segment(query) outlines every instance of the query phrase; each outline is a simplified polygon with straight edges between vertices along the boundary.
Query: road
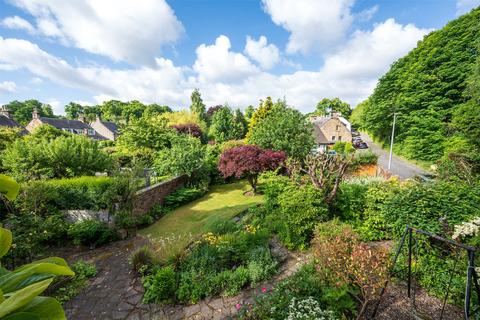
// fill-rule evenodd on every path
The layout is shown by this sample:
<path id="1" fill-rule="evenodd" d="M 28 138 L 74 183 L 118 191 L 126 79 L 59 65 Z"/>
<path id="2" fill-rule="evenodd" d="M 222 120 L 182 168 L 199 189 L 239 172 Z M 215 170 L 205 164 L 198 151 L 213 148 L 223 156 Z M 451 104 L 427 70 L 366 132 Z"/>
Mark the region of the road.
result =
<path id="1" fill-rule="evenodd" d="M 407 179 L 419 174 L 427 174 L 424 170 L 419 167 L 400 158 L 394 155 L 392 157 L 392 162 L 390 171 L 395 175 L 399 176 L 402 179 Z M 388 151 L 383 150 L 379 145 L 375 144 L 369 136 L 365 133 L 361 133 L 362 138 L 368 145 L 371 151 L 378 155 L 378 165 L 386 169 L 388 168 L 388 161 L 389 155 Z"/>

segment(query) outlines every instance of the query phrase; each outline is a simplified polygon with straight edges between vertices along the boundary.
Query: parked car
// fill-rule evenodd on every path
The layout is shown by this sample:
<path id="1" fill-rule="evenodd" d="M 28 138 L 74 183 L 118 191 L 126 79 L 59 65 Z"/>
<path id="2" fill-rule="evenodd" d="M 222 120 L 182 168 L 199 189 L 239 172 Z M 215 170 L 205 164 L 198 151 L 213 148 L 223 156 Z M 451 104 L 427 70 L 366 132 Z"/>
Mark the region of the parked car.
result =
<path id="1" fill-rule="evenodd" d="M 359 136 L 354 137 L 352 138 L 353 142 L 361 142 L 362 140 L 363 139 Z"/>
<path id="2" fill-rule="evenodd" d="M 367 143 L 363 142 L 364 141 L 360 141 L 355 143 L 354 142 L 354 147 L 358 149 L 367 149 L 368 147 Z"/>
<path id="3" fill-rule="evenodd" d="M 360 135 L 361 134 L 357 131 L 353 129 L 352 129 L 351 133 L 353 137 L 359 137 Z"/>

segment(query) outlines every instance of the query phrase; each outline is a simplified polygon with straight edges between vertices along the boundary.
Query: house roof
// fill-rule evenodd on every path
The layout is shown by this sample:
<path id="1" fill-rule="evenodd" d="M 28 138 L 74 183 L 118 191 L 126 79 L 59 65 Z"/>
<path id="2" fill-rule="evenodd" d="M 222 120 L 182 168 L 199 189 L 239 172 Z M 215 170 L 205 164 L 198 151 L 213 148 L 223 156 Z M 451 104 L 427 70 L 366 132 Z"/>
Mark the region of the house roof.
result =
<path id="1" fill-rule="evenodd" d="M 95 135 L 88 135 L 88 137 L 97 140 L 107 140 L 107 138 L 100 134 L 89 125 L 79 120 L 75 120 L 61 119 L 54 118 L 40 117 L 40 119 L 42 123 L 50 125 L 58 129 L 72 129 L 81 130 L 88 129 L 93 130 L 95 131 Z"/>
<path id="2" fill-rule="evenodd" d="M 80 129 L 78 130 L 87 129 L 91 129 L 91 127 L 87 124 L 83 122 L 78 120 L 58 119 L 54 118 L 40 117 L 40 119 L 43 123 L 48 124 L 58 129 L 64 129 L 62 128 L 73 129 Z"/>
<path id="3" fill-rule="evenodd" d="M 317 120 L 313 122 L 314 135 L 314 139 L 317 144 L 322 144 L 329 143 L 329 140 L 328 140 L 320 129 L 325 122 L 326 124 L 326 121 L 319 121 Z"/>
<path id="4" fill-rule="evenodd" d="M 119 132 L 118 125 L 116 123 L 107 121 L 101 121 L 102 124 L 109 130 L 114 133 L 118 133 Z"/>
<path id="5" fill-rule="evenodd" d="M 16 121 L 3 115 L 0 115 L 0 126 L 13 127 L 21 127 Z"/>

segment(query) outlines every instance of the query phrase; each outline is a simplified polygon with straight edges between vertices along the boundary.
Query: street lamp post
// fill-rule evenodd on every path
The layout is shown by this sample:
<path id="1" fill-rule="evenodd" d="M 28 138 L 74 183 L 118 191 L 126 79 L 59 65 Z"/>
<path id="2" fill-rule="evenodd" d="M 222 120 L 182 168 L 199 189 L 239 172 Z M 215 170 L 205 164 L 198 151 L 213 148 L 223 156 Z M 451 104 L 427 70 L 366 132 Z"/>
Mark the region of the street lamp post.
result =
<path id="1" fill-rule="evenodd" d="M 391 137 L 390 150 L 389 154 L 388 169 L 389 171 L 391 168 L 392 157 L 393 151 L 393 146 L 394 138 L 395 128 L 396 116 L 399 114 L 397 113 L 393 113 L 393 119 L 392 132 Z"/>

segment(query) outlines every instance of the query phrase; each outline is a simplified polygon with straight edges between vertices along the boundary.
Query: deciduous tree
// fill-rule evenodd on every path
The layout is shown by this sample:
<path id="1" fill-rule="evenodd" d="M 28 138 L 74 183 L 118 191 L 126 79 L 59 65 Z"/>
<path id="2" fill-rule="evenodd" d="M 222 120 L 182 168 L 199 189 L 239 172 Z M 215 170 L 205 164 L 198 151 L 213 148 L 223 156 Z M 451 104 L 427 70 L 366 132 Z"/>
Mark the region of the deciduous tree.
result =
<path id="1" fill-rule="evenodd" d="M 16 100 L 11 102 L 6 105 L 8 109 L 13 114 L 13 119 L 23 125 L 27 124 L 31 121 L 32 117 L 32 111 L 36 108 L 40 116 L 47 117 L 55 117 L 51 106 L 47 104 L 42 104 L 40 101 L 31 99 L 32 100 L 28 100 L 21 102 Z"/>
<path id="2" fill-rule="evenodd" d="M 284 152 L 277 152 L 270 150 L 265 150 L 259 147 L 251 145 L 247 145 L 225 150 L 221 155 L 218 166 L 220 172 L 223 174 L 224 178 L 235 177 L 239 179 L 246 177 L 252 187 L 254 193 L 258 192 L 257 191 L 258 175 L 264 171 L 275 170 L 284 163 L 286 157 Z"/>
<path id="3" fill-rule="evenodd" d="M 290 157 L 302 159 L 311 152 L 314 146 L 313 131 L 313 126 L 305 117 L 305 116 L 295 109 L 289 107 L 283 102 L 278 102 L 271 109 L 266 116 L 254 125 L 250 127 L 249 135 L 247 138 L 248 143 L 257 145 L 263 148 L 279 151 L 284 151 Z"/>
<path id="4" fill-rule="evenodd" d="M 179 135 L 172 139 L 172 147 L 164 149 L 158 152 L 155 157 L 154 166 L 158 174 L 163 175 L 185 175 L 192 176 L 196 170 L 198 170 L 204 164 L 205 158 L 205 149 L 199 139 L 186 135 Z"/>
<path id="5" fill-rule="evenodd" d="M 350 116 L 352 112 L 352 110 L 349 104 L 337 98 L 332 99 L 324 98 L 317 104 L 315 113 L 322 116 L 325 116 L 332 112 L 336 112 L 341 113 L 342 116 L 348 119 Z"/>
<path id="6" fill-rule="evenodd" d="M 199 91 L 199 89 L 195 89 L 192 93 L 191 96 L 191 100 L 190 111 L 196 114 L 200 117 L 201 120 L 206 121 L 207 119 L 206 111 L 206 107 L 202 100 L 201 95 Z"/>

